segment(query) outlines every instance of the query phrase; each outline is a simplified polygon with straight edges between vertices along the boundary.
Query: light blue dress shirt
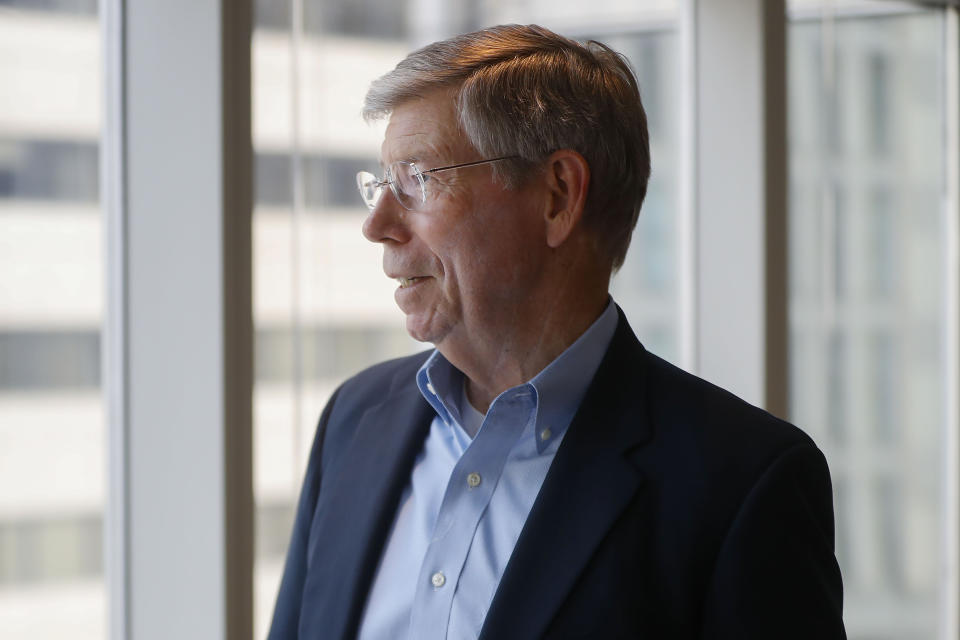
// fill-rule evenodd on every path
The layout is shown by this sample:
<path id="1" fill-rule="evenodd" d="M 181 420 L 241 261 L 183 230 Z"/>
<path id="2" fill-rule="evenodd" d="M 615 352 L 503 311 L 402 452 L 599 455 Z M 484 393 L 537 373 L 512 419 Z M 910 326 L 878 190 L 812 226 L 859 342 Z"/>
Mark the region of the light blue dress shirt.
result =
<path id="1" fill-rule="evenodd" d="M 528 383 L 506 390 L 495 399 L 484 417 L 466 401 L 463 375 L 436 350 L 416 374 L 420 391 L 436 412 L 423 448 L 414 464 L 410 482 L 402 496 L 361 618 L 360 640 L 477 639 L 507 563 L 561 441 L 614 334 L 619 317 L 612 299 L 603 313 L 580 338 Z"/>

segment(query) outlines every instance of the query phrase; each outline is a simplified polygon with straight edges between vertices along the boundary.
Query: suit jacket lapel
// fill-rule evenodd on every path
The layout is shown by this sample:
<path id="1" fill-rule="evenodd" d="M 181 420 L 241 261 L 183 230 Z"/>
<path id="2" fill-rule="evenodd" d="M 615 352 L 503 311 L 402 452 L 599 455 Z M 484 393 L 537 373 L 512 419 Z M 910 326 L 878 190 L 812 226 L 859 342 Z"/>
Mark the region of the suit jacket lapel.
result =
<path id="1" fill-rule="evenodd" d="M 309 570 L 305 586 L 300 631 L 301 637 L 345 638 L 355 636 L 366 598 L 402 493 L 408 482 L 413 464 L 429 430 L 433 412 L 411 379 L 394 381 L 396 389 L 384 402 L 367 410 L 356 427 L 356 434 L 343 458 L 354 463 L 340 472 L 325 501 L 322 489 L 318 509 L 325 511 L 310 539 Z"/>
<path id="2" fill-rule="evenodd" d="M 624 454 L 649 439 L 651 430 L 643 409 L 643 399 L 635 390 L 642 387 L 644 352 L 620 311 L 620 322 L 602 363 L 559 449 L 508 563 L 481 632 L 481 640 L 511 637 L 534 638 L 542 635 L 603 537 L 642 485 L 642 475 Z"/>

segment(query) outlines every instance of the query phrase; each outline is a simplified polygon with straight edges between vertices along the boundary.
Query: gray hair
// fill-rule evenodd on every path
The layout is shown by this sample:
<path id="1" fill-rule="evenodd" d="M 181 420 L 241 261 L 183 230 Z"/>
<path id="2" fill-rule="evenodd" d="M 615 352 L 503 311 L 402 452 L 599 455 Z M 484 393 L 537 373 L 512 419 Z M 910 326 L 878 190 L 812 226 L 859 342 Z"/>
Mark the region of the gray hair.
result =
<path id="1" fill-rule="evenodd" d="M 495 177 L 507 188 L 517 188 L 554 150 L 571 149 L 583 155 L 592 169 L 584 219 L 585 227 L 593 231 L 599 248 L 616 269 L 622 266 L 646 191 L 650 173 L 649 139 L 645 114 L 634 75 L 625 57 L 600 42 L 579 43 L 536 25 L 502 25 L 433 43 L 408 55 L 393 70 L 373 82 L 365 98 L 363 116 L 368 121 L 387 117 L 399 104 L 441 88 L 457 88 L 456 106 L 461 127 L 474 148 L 484 157 L 519 156 L 513 160 L 494 164 Z"/>

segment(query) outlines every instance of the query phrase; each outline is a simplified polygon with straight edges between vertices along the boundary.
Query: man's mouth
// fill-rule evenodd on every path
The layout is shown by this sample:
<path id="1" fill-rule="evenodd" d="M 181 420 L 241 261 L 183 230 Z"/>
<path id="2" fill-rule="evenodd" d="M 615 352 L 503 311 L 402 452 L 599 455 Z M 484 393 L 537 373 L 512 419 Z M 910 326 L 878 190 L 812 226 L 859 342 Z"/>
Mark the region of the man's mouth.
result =
<path id="1" fill-rule="evenodd" d="M 427 276 L 415 276 L 417 277 L 405 278 L 396 278 L 399 284 L 401 289 L 411 286 L 424 279 Z"/>

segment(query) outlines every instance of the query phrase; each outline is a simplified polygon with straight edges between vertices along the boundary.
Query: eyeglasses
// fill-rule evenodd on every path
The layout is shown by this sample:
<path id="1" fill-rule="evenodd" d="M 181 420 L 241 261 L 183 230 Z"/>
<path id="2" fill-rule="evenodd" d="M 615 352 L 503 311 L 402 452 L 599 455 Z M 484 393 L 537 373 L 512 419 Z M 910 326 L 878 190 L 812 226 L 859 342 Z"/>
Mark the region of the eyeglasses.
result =
<path id="1" fill-rule="evenodd" d="M 357 183 L 362 199 L 369 209 L 373 210 L 382 196 L 384 187 L 389 185 L 398 202 L 407 210 L 416 210 L 426 202 L 427 196 L 425 184 L 433 173 L 494 162 L 517 157 L 512 155 L 442 167 L 421 171 L 413 161 L 398 161 L 391 164 L 386 168 L 383 180 L 368 172 L 362 171 L 357 174 Z"/>

